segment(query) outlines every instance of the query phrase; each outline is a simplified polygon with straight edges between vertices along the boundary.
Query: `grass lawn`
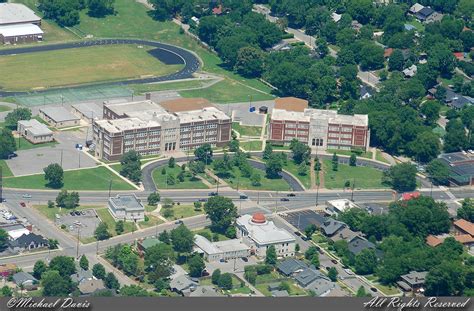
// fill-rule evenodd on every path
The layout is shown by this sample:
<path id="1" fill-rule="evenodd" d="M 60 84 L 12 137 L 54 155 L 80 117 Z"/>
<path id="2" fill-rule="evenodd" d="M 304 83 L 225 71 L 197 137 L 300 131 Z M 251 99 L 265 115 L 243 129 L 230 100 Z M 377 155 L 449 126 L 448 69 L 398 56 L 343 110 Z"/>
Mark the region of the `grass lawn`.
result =
<path id="1" fill-rule="evenodd" d="M 217 103 L 227 103 L 244 102 L 248 102 L 250 98 L 254 101 L 270 100 L 274 98 L 274 96 L 267 94 L 262 93 L 248 87 L 243 86 L 237 82 L 229 79 L 224 80 L 208 88 L 196 90 L 182 91 L 178 93 L 185 98 L 189 98 L 200 97 L 205 98 L 212 102 Z"/>
<path id="2" fill-rule="evenodd" d="M 209 189 L 200 179 L 192 180 L 192 177 L 189 172 L 185 172 L 185 177 L 183 182 L 180 182 L 177 177 L 179 173 L 180 173 L 182 169 L 179 165 L 175 165 L 175 167 L 171 168 L 165 165 L 166 173 L 168 174 L 162 174 L 162 167 L 155 169 L 152 174 L 155 183 L 158 189 Z M 167 184 L 167 178 L 171 178 L 168 176 L 174 176 L 175 180 L 175 184 L 171 185 Z"/>
<path id="3" fill-rule="evenodd" d="M 145 205 L 145 211 L 149 213 L 152 212 L 157 209 L 157 206 L 149 205 Z"/>
<path id="4" fill-rule="evenodd" d="M 270 297 L 271 293 L 268 289 L 268 285 L 279 284 L 284 281 L 287 282 L 290 288 L 289 291 L 290 296 L 306 296 L 307 292 L 303 289 L 296 285 L 293 280 L 286 278 L 276 272 L 270 272 L 272 273 L 257 276 L 256 284 L 255 287 L 263 294 L 268 297 Z"/>
<path id="5" fill-rule="evenodd" d="M 203 214 L 204 212 L 201 208 L 201 211 L 197 211 L 195 210 L 193 205 L 175 205 L 171 208 L 173 211 L 173 216 L 166 219 L 171 220 L 176 220 L 190 217 Z M 163 212 L 163 208 L 162 207 L 161 213 Z"/>
<path id="6" fill-rule="evenodd" d="M 242 285 L 244 282 L 238 278 L 238 277 L 233 274 L 232 275 L 232 286 L 233 286 L 231 290 L 223 290 L 224 293 L 234 295 L 247 295 L 252 293 L 251 289 L 244 285 L 243 287 Z"/>
<path id="7" fill-rule="evenodd" d="M 4 75 L 0 76 L 0 86 L 5 89 L 16 90 L 27 90 L 37 88 L 44 88 L 95 82 L 112 81 L 145 76 L 160 76 L 178 71 L 183 65 L 165 65 L 146 52 L 151 48 L 140 48 L 130 45 L 111 46 L 100 46 L 72 49 L 31 53 L 0 57 L 0 71 L 9 73 L 8 77 Z M 38 72 L 43 73 L 38 76 Z"/>
<path id="8" fill-rule="evenodd" d="M 307 173 L 306 175 L 302 175 L 298 174 L 298 167 L 299 167 L 293 160 L 289 159 L 288 158 L 287 165 L 283 166 L 283 169 L 289 172 L 297 178 L 304 186 L 304 187 L 308 189 L 311 188 L 311 180 L 310 167 L 308 164 L 307 169 Z"/>
<path id="9" fill-rule="evenodd" d="M 155 226 L 160 224 L 163 223 L 163 220 L 155 216 L 151 215 L 147 215 L 146 217 L 148 217 L 148 221 L 144 221 L 138 222 L 139 227 L 143 229 Z"/>
<path id="10" fill-rule="evenodd" d="M 249 178 L 243 177 L 241 172 L 239 168 L 233 167 L 229 177 L 223 179 L 227 182 L 229 186 L 235 189 L 248 190 L 263 190 L 282 191 L 286 191 L 291 190 L 287 182 L 281 178 L 277 179 L 269 179 L 265 176 L 265 172 L 261 170 L 254 168 L 254 172 L 260 173 L 261 179 L 261 186 L 253 186 Z"/>
<path id="11" fill-rule="evenodd" d="M 446 134 L 446 130 L 440 126 L 439 125 L 435 127 L 432 131 L 432 132 L 436 134 L 441 138 L 443 138 Z"/>
<path id="12" fill-rule="evenodd" d="M 325 188 L 330 189 L 342 189 L 346 181 L 350 181 L 352 186 L 352 183 L 355 178 L 355 188 L 358 189 L 387 188 L 381 183 L 382 171 L 369 167 L 358 166 L 354 167 L 348 165 L 338 164 L 338 171 L 332 171 L 332 164 L 330 160 L 323 160 L 324 180 Z"/>
<path id="13" fill-rule="evenodd" d="M 334 152 L 339 155 L 351 156 L 354 152 L 353 152 L 349 150 L 336 150 L 328 149 L 326 152 L 329 154 L 333 154 Z M 365 158 L 372 159 L 372 152 L 370 151 L 368 152 L 364 152 L 359 155 L 356 153 L 356 156 L 359 157 Z"/>
<path id="14" fill-rule="evenodd" d="M 136 84 L 130 85 L 127 87 L 134 91 L 135 94 L 143 94 L 147 92 L 161 91 L 172 90 L 181 90 L 195 88 L 201 88 L 207 84 L 210 80 L 192 80 L 190 81 L 173 82 L 165 83 L 141 84 Z"/>
<path id="15" fill-rule="evenodd" d="M 382 153 L 381 151 L 377 149 L 376 152 L 376 160 L 382 162 L 389 164 L 389 161 L 383 157 Z"/>
<path id="16" fill-rule="evenodd" d="M 9 177 L 13 176 L 13 175 L 8 165 L 7 164 L 6 160 L 0 160 L 0 167 L 2 171 L 2 176 L 5 177 Z"/>
<path id="17" fill-rule="evenodd" d="M 246 151 L 261 151 L 262 149 L 262 142 L 260 141 L 251 141 L 247 142 L 242 142 L 240 143 L 240 147 L 244 149 Z"/>
<path id="18" fill-rule="evenodd" d="M 104 167 L 96 167 L 87 169 L 67 171 L 64 172 L 64 185 L 62 189 L 71 190 L 108 190 L 110 180 L 112 180 L 112 190 L 134 190 L 136 189 L 124 181 Z M 46 185 L 44 178 L 44 174 L 38 174 L 26 176 L 4 178 L 3 182 L 3 186 L 7 188 L 32 189 L 49 189 Z"/>
<path id="19" fill-rule="evenodd" d="M 385 285 L 378 283 L 378 277 L 374 275 L 368 275 L 366 276 L 365 276 L 368 280 L 372 282 L 377 289 L 386 295 L 395 295 L 400 293 L 400 290 L 395 286 L 389 285 Z"/>
<path id="20" fill-rule="evenodd" d="M 107 224 L 109 232 L 114 236 L 118 235 L 117 234 L 115 230 L 115 226 L 116 222 L 112 215 L 110 213 L 108 208 L 103 208 L 101 209 L 97 209 L 96 211 L 101 221 Z M 124 221 L 124 230 L 123 234 L 131 232 L 134 230 L 134 224 L 135 223 L 126 221 L 125 223 Z"/>
<path id="21" fill-rule="evenodd" d="M 54 141 L 46 143 L 34 144 L 30 142 L 23 137 L 18 138 L 15 139 L 16 142 L 17 150 L 25 150 L 38 148 L 47 147 L 53 147 L 59 143 L 55 141 Z"/>
<path id="22" fill-rule="evenodd" d="M 242 136 L 249 136 L 260 137 L 261 135 L 262 129 L 261 127 L 253 126 L 243 126 L 241 125 L 237 122 L 233 122 L 232 125 L 232 129 L 237 132 Z"/>
<path id="23" fill-rule="evenodd" d="M 10 106 L 0 105 L 0 112 L 4 112 L 12 110 L 12 108 L 8 107 Z"/>
<path id="24" fill-rule="evenodd" d="M 81 210 L 96 209 L 96 210 L 103 209 L 107 209 L 103 206 L 85 205 L 81 205 L 74 209 L 67 209 L 63 208 L 61 209 L 57 207 L 52 208 L 48 208 L 48 206 L 46 205 L 33 205 L 33 207 L 37 210 L 43 215 L 50 220 L 54 222 L 55 220 L 55 216 L 56 214 L 61 215 L 67 214 L 73 210 Z"/>

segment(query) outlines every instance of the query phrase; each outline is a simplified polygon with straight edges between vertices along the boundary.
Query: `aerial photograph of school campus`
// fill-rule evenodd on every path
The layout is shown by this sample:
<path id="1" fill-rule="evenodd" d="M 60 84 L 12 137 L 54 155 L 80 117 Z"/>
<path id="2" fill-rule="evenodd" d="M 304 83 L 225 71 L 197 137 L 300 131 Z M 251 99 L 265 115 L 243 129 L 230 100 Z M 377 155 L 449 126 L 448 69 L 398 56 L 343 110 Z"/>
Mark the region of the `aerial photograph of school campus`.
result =
<path id="1" fill-rule="evenodd" d="M 474 0 L 0 0 L 0 297 L 366 297 L 405 297 L 474 296 Z"/>

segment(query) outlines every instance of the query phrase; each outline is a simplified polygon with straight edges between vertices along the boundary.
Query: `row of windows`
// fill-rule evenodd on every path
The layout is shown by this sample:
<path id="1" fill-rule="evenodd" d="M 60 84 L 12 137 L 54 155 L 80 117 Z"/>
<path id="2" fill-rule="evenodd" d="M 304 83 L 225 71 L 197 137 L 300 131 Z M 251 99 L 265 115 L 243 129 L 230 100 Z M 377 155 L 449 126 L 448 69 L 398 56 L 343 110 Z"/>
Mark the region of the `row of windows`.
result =
<path id="1" fill-rule="evenodd" d="M 345 132 L 352 132 L 352 128 L 348 127 L 329 126 L 329 131 L 333 131 L 340 132 L 338 131 Z"/>
<path id="2" fill-rule="evenodd" d="M 309 125 L 307 124 L 297 124 L 299 125 L 292 123 L 288 123 L 284 126 L 286 126 L 286 128 L 291 128 L 308 129 L 309 127 Z"/>

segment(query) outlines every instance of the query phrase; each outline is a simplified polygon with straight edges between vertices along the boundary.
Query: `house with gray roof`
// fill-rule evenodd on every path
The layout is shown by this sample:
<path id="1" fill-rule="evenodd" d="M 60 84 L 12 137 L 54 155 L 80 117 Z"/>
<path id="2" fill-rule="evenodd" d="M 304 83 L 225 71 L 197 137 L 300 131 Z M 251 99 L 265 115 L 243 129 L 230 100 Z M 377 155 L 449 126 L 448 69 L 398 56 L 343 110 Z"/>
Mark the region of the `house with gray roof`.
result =
<path id="1" fill-rule="evenodd" d="M 144 216 L 145 210 L 144 206 L 135 194 L 120 194 L 115 197 L 109 198 L 108 205 L 109 210 L 114 217 L 118 220 L 131 221 L 144 221 Z"/>
<path id="2" fill-rule="evenodd" d="M 329 238 L 334 242 L 341 240 L 350 241 L 356 237 L 358 236 L 362 236 L 362 233 L 360 232 L 352 231 L 350 228 L 346 227 L 345 227 L 337 233 L 333 235 L 333 236 Z"/>
<path id="3" fill-rule="evenodd" d="M 75 273 L 70 276 L 72 281 L 75 283 L 80 283 L 85 280 L 89 280 L 94 279 L 94 278 L 93 274 L 91 270 L 85 270 L 81 268 L 79 268 L 76 273 Z"/>
<path id="4" fill-rule="evenodd" d="M 327 277 L 318 270 L 313 266 L 309 267 L 308 267 L 300 272 L 296 273 L 294 278 L 300 286 L 305 288 L 316 280 L 321 278 L 329 280 L 329 278 Z"/>
<path id="5" fill-rule="evenodd" d="M 317 278 L 304 289 L 306 289 L 314 292 L 315 296 L 326 296 L 330 291 L 336 287 L 336 284 L 329 279 L 327 278 Z"/>
<path id="6" fill-rule="evenodd" d="M 203 254 L 203 257 L 209 262 L 213 261 L 217 261 L 222 259 L 227 260 L 232 260 L 230 259 L 249 257 L 251 254 L 250 247 L 244 243 L 241 239 L 232 239 L 223 241 L 213 242 L 210 241 L 206 238 L 200 235 L 195 235 L 194 240 L 195 250 L 199 253 Z"/>
<path id="7" fill-rule="evenodd" d="M 170 284 L 170 288 L 171 290 L 184 296 L 189 295 L 190 292 L 195 290 L 197 288 L 198 284 L 198 283 L 192 280 L 186 275 L 181 275 L 171 280 Z"/>
<path id="8" fill-rule="evenodd" d="M 80 118 L 71 113 L 70 111 L 63 107 L 44 107 L 39 109 L 39 116 L 45 121 L 52 126 L 56 128 L 62 128 L 75 126 L 80 125 Z"/>
<path id="9" fill-rule="evenodd" d="M 79 282 L 78 288 L 81 294 L 84 295 L 89 295 L 106 289 L 103 280 L 99 279 L 92 279 L 90 280 L 85 280 L 80 283 Z"/>
<path id="10" fill-rule="evenodd" d="M 307 266 L 303 261 L 292 258 L 289 258 L 282 261 L 277 264 L 277 270 L 281 273 L 286 276 L 290 276 L 307 268 Z"/>
<path id="11" fill-rule="evenodd" d="M 35 277 L 28 273 L 21 271 L 16 273 L 11 277 L 13 278 L 13 282 L 19 287 L 28 290 L 33 290 L 37 288 L 38 281 Z"/>
<path id="12" fill-rule="evenodd" d="M 16 253 L 27 250 L 32 250 L 40 248 L 44 248 L 48 246 L 48 242 L 43 236 L 32 233 L 24 234 L 18 238 L 12 241 L 9 241 L 8 244 L 9 250 L 14 253 Z"/>
<path id="13" fill-rule="evenodd" d="M 272 297 L 288 297 L 290 296 L 287 290 L 274 290 L 276 291 L 272 291 L 271 294 Z"/>
<path id="14" fill-rule="evenodd" d="M 209 286 L 205 285 L 207 286 L 197 286 L 194 290 L 189 292 L 188 297 L 222 297 L 224 296 L 218 289 L 213 286 Z"/>
<path id="15" fill-rule="evenodd" d="M 360 236 L 356 236 L 356 237 L 349 241 L 348 246 L 349 251 L 354 255 L 358 255 L 362 250 L 367 249 L 374 249 L 377 247 L 373 243 Z"/>
<path id="16" fill-rule="evenodd" d="M 323 224 L 321 225 L 321 229 L 324 234 L 329 237 L 333 236 L 334 235 L 341 230 L 347 226 L 344 222 L 338 221 L 332 218 L 327 218 Z"/>
<path id="17" fill-rule="evenodd" d="M 397 282 L 397 284 L 402 290 L 407 291 L 418 291 L 422 288 L 425 283 L 425 280 L 428 273 L 427 271 L 420 272 L 416 271 L 411 271 L 410 273 L 400 276 L 401 280 Z"/>

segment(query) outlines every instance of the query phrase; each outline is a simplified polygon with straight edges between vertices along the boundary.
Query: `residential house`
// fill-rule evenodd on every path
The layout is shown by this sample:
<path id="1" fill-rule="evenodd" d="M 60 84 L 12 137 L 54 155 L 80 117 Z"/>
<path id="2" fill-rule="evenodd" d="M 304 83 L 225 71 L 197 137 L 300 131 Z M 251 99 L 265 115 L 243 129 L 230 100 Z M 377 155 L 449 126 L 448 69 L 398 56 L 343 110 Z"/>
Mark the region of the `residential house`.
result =
<path id="1" fill-rule="evenodd" d="M 15 240 L 11 241 L 9 241 L 9 248 L 11 252 L 16 253 L 21 252 L 27 250 L 27 251 L 36 249 L 40 248 L 44 248 L 48 246 L 48 242 L 43 236 L 35 234 L 36 233 L 31 233 L 27 235 L 25 234 Z"/>
<path id="2" fill-rule="evenodd" d="M 374 92 L 370 87 L 365 85 L 361 85 L 360 88 L 359 95 L 359 97 L 362 101 L 362 99 L 366 99 L 371 98 Z"/>
<path id="3" fill-rule="evenodd" d="M 409 67 L 404 69 L 402 72 L 404 74 L 405 78 L 411 78 L 415 76 L 417 72 L 417 66 L 413 64 Z"/>
<path id="4" fill-rule="evenodd" d="M 461 235 L 468 234 L 472 236 L 474 236 L 474 223 L 472 223 L 464 219 L 460 219 L 458 220 L 457 220 L 453 223 L 455 235 Z"/>
<path id="5" fill-rule="evenodd" d="M 424 271 L 423 272 L 411 271 L 410 273 L 400 276 L 401 280 L 397 282 L 397 284 L 402 290 L 407 291 L 412 291 L 414 292 L 423 291 L 422 287 L 423 287 L 428 272 Z"/>
<path id="6" fill-rule="evenodd" d="M 79 284 L 84 281 L 86 281 L 91 280 L 95 278 L 93 275 L 92 270 L 85 270 L 81 268 L 79 268 L 76 273 L 75 273 L 70 276 L 72 281 L 73 282 Z"/>
<path id="7" fill-rule="evenodd" d="M 435 11 L 429 7 L 423 7 L 416 13 L 414 15 L 419 21 L 424 22 L 428 20 L 428 19 Z"/>
<path id="8" fill-rule="evenodd" d="M 90 280 L 83 280 L 80 284 L 79 282 L 78 288 L 81 294 L 84 295 L 90 295 L 97 292 L 105 290 L 106 288 L 102 279 L 92 279 Z"/>
<path id="9" fill-rule="evenodd" d="M 420 11 L 424 8 L 424 6 L 418 3 L 413 4 L 409 9 L 408 12 L 413 15 L 417 14 Z"/>
<path id="10" fill-rule="evenodd" d="M 175 292 L 184 296 L 188 295 L 197 288 L 198 284 L 198 283 L 192 280 L 186 275 L 181 275 L 171 280 L 170 285 L 170 289 Z"/>
<path id="11" fill-rule="evenodd" d="M 336 287 L 335 283 L 330 280 L 329 278 L 325 277 L 321 277 L 319 278 L 318 278 L 307 286 L 305 289 L 309 290 L 313 292 L 314 292 L 315 296 L 323 297 L 329 294 L 331 290 L 332 290 Z"/>
<path id="12" fill-rule="evenodd" d="M 321 230 L 326 236 L 331 237 L 338 233 L 340 231 L 347 226 L 344 222 L 338 221 L 332 218 L 327 218 L 325 222 L 321 225 Z"/>
<path id="13" fill-rule="evenodd" d="M 446 92 L 445 103 L 449 106 L 457 110 L 463 109 L 465 106 L 474 104 L 474 99 L 471 98 L 466 96 L 461 95 L 456 93 L 452 90 L 448 88 L 447 87 Z"/>
<path id="14" fill-rule="evenodd" d="M 194 291 L 190 291 L 188 297 L 222 297 L 224 296 L 218 289 L 213 286 L 211 286 L 205 285 L 207 286 L 197 286 Z"/>
<path id="15" fill-rule="evenodd" d="M 35 290 L 38 286 L 38 280 L 30 274 L 22 271 L 21 271 L 17 273 L 16 273 L 12 276 L 13 280 L 14 283 L 20 288 L 27 290 Z"/>
<path id="16" fill-rule="evenodd" d="M 330 239 L 334 242 L 341 240 L 350 241 L 356 237 L 358 236 L 362 236 L 362 233 L 353 231 L 349 228 L 347 227 L 345 227 L 337 233 L 330 237 Z"/>
<path id="17" fill-rule="evenodd" d="M 271 291 L 271 296 L 274 297 L 288 297 L 290 296 L 287 290 L 273 290 L 275 291 Z"/>
<path id="18" fill-rule="evenodd" d="M 313 266 L 310 266 L 295 274 L 294 277 L 296 281 L 301 287 L 305 288 L 318 279 L 323 278 L 328 278 Z"/>
<path id="19" fill-rule="evenodd" d="M 456 241 L 462 244 L 468 248 L 470 250 L 474 250 L 474 238 L 472 235 L 468 234 L 457 234 L 453 236 L 449 234 L 441 234 L 443 235 L 438 235 L 436 236 L 432 235 L 428 235 L 426 239 L 426 244 L 432 247 L 436 247 L 444 242 L 445 239 L 449 237 L 453 237 Z"/>
<path id="20" fill-rule="evenodd" d="M 276 267 L 279 272 L 288 277 L 293 275 L 298 272 L 300 272 L 308 267 L 307 266 L 303 261 L 296 259 L 292 258 L 288 258 L 284 260 L 279 262 Z"/>
<path id="21" fill-rule="evenodd" d="M 373 243 L 360 236 L 357 236 L 348 242 L 348 248 L 349 250 L 353 255 L 357 255 L 362 251 L 366 249 L 374 249 L 377 247 Z M 376 253 L 380 253 L 378 252 L 376 251 Z"/>
<path id="22" fill-rule="evenodd" d="M 161 243 L 162 243 L 159 239 L 151 237 L 147 238 L 138 240 L 137 245 L 137 249 L 140 255 L 140 256 L 144 256 L 144 255 L 148 249 Z"/>

